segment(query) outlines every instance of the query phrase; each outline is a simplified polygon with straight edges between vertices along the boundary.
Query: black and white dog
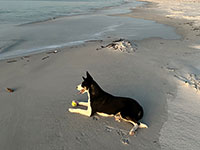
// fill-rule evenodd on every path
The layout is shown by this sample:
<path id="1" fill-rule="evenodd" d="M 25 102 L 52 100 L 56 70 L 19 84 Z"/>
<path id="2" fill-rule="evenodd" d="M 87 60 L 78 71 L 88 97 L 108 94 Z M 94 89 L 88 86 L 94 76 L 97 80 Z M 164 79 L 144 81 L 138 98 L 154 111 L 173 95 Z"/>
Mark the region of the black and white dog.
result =
<path id="1" fill-rule="evenodd" d="M 83 77 L 83 81 L 84 80 L 81 84 L 77 86 L 77 90 L 79 90 L 81 94 L 87 93 L 88 95 L 88 102 L 78 102 L 79 105 L 86 106 L 88 110 L 80 109 L 69 108 L 69 112 L 76 113 L 78 113 L 89 117 L 95 114 L 96 113 L 102 116 L 108 117 L 109 116 L 114 116 L 117 122 L 118 121 L 123 120 L 131 123 L 134 127 L 130 130 L 129 134 L 134 136 L 135 131 L 139 128 L 149 128 L 144 124 L 138 121 L 143 117 L 143 109 L 138 102 L 130 98 L 121 97 L 117 97 L 110 94 L 102 90 L 99 85 L 95 82 L 89 73 L 87 71 L 87 78 Z"/>

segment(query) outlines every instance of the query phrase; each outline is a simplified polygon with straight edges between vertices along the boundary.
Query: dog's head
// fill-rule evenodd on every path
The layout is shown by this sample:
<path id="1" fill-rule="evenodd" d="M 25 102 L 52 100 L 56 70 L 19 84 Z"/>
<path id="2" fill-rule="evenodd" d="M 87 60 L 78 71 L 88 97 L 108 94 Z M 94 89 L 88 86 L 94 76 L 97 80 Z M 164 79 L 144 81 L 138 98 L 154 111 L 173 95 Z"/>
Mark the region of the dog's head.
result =
<path id="1" fill-rule="evenodd" d="M 83 93 L 88 92 L 91 87 L 93 83 L 94 82 L 92 77 L 91 76 L 87 71 L 86 73 L 87 77 L 85 78 L 86 77 L 81 77 L 83 78 L 83 82 L 79 85 L 76 87 L 80 94 L 85 94 Z"/>

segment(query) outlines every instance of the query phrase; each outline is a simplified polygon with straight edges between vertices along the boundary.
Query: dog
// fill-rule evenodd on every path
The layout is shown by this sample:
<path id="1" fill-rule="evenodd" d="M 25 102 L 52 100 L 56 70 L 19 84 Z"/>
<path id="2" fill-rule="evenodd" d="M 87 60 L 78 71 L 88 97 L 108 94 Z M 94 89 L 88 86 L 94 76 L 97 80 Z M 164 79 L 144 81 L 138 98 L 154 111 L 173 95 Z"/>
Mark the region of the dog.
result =
<path id="1" fill-rule="evenodd" d="M 106 117 L 115 117 L 115 120 L 121 122 L 119 121 L 123 120 L 132 124 L 133 128 L 130 130 L 129 135 L 134 135 L 136 130 L 139 128 L 147 128 L 149 127 L 145 124 L 138 121 L 143 118 L 143 109 L 141 105 L 135 100 L 130 98 L 114 96 L 106 92 L 98 85 L 96 81 L 94 81 L 91 75 L 87 72 L 86 73 L 87 77 L 81 77 L 83 78 L 83 82 L 79 85 L 76 87 L 80 94 L 82 94 L 87 93 L 88 97 L 88 102 L 78 102 L 77 101 L 78 105 L 85 106 L 88 108 L 86 109 L 81 109 L 69 108 L 69 112 L 74 113 L 76 113 L 90 117 L 91 116 L 95 114 L 97 114 Z"/>

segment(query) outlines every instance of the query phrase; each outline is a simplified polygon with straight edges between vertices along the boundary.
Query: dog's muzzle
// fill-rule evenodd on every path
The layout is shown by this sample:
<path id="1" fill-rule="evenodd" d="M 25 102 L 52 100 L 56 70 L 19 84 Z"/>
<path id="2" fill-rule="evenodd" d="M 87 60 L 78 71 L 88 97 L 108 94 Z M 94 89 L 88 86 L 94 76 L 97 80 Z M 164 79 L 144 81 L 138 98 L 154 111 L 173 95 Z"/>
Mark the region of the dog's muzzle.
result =
<path id="1" fill-rule="evenodd" d="M 80 85 L 79 85 L 75 88 L 79 91 L 78 94 L 82 94 L 86 92 L 84 91 L 87 90 Z"/>

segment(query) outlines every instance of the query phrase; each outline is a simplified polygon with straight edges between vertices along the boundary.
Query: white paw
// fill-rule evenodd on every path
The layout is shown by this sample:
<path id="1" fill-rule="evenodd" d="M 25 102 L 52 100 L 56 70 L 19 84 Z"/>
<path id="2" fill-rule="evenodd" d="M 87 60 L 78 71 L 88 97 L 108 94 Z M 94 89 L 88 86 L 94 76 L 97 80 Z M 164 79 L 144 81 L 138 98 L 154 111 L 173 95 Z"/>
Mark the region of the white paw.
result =
<path id="1" fill-rule="evenodd" d="M 120 122 L 121 122 L 121 118 L 117 117 L 115 117 L 115 121 Z"/>
<path id="2" fill-rule="evenodd" d="M 139 128 L 148 128 L 148 126 L 146 124 L 140 123 Z"/>
<path id="3" fill-rule="evenodd" d="M 74 109 L 73 108 L 69 108 L 68 111 L 72 113 L 74 112 Z"/>
<path id="4" fill-rule="evenodd" d="M 132 131 L 132 129 L 129 133 L 130 137 L 131 136 L 135 135 L 135 131 Z"/>
<path id="5" fill-rule="evenodd" d="M 121 122 L 122 117 L 121 116 L 120 112 L 118 113 L 113 117 L 115 117 L 115 121 L 120 122 Z"/>

